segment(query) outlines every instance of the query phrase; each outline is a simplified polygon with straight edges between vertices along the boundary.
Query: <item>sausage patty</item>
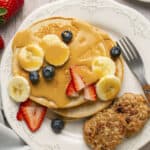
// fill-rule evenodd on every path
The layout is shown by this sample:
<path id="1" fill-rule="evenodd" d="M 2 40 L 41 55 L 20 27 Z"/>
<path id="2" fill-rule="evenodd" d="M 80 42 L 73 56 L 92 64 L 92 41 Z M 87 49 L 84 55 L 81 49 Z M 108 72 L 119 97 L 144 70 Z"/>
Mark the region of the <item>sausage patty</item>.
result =
<path id="1" fill-rule="evenodd" d="M 126 129 L 127 127 L 127 133 L 126 135 L 127 137 L 132 135 L 140 131 L 145 124 L 148 119 L 150 115 L 150 107 L 148 106 L 146 101 L 144 97 L 141 95 L 129 93 L 126 93 L 116 101 L 115 102 L 112 107 L 112 109 L 116 111 L 116 112 L 125 116 L 125 120 L 127 124 Z"/>
<path id="2" fill-rule="evenodd" d="M 84 136 L 86 143 L 90 146 L 92 150 L 114 150 L 119 143 L 121 143 L 122 139 L 125 137 L 126 133 L 126 127 L 125 129 L 126 124 L 123 116 L 110 109 L 108 109 L 101 112 L 100 112 L 89 120 L 86 121 L 84 125 Z"/>

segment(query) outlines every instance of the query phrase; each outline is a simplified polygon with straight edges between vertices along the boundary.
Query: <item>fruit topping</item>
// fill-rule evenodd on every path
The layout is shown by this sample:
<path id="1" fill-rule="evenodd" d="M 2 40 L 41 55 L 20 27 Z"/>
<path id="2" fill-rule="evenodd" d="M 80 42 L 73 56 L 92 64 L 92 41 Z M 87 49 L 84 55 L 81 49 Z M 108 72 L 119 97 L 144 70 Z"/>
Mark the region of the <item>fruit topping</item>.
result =
<path id="1" fill-rule="evenodd" d="M 112 58 L 116 58 L 120 56 L 121 54 L 121 50 L 119 46 L 114 46 L 110 51 L 110 56 L 111 54 Z"/>
<path id="2" fill-rule="evenodd" d="M 94 83 L 99 80 L 99 79 L 91 69 L 90 67 L 83 65 L 79 65 L 81 66 L 75 66 L 74 69 L 76 73 L 80 76 L 86 85 L 90 85 Z"/>
<path id="3" fill-rule="evenodd" d="M 22 121 L 23 120 L 23 116 L 21 108 L 21 104 L 23 103 L 23 101 L 20 105 L 19 109 L 17 113 L 17 116 L 16 117 L 18 121 Z"/>
<path id="4" fill-rule="evenodd" d="M 66 31 L 68 30 L 64 31 L 63 31 L 61 35 L 62 36 L 62 40 L 66 43 L 67 43 L 67 44 L 71 42 L 73 35 L 71 31 Z"/>
<path id="5" fill-rule="evenodd" d="M 8 92 L 10 96 L 14 101 L 18 102 L 22 102 L 24 101 L 29 97 L 30 93 L 30 86 L 28 82 L 24 77 L 20 76 L 14 76 L 9 82 L 8 88 Z"/>
<path id="6" fill-rule="evenodd" d="M 43 63 L 44 55 L 44 53 L 41 47 L 36 44 L 32 44 L 30 45 L 29 45 L 20 49 L 19 51 L 18 58 L 19 63 L 22 68 L 27 71 L 35 71 L 39 70 Z"/>
<path id="7" fill-rule="evenodd" d="M 47 65 L 49 66 L 45 66 L 42 70 L 43 77 L 47 80 L 50 80 L 54 77 L 55 73 L 55 67 L 51 65 Z"/>
<path id="8" fill-rule="evenodd" d="M 68 85 L 66 91 L 66 95 L 70 97 L 78 97 L 79 95 L 75 90 L 73 85 L 73 81 L 71 80 Z"/>
<path id="9" fill-rule="evenodd" d="M 84 98 L 87 100 L 95 101 L 97 99 L 96 90 L 94 85 L 90 85 L 86 87 L 85 86 L 84 93 Z"/>
<path id="10" fill-rule="evenodd" d="M 44 36 L 41 42 L 40 43 L 41 46 L 45 52 L 45 58 L 48 63 L 55 66 L 60 66 L 65 64 L 69 58 L 70 54 L 70 50 L 68 46 L 63 42 L 60 40 L 58 36 L 53 34 L 49 34 L 49 35 Z"/>
<path id="11" fill-rule="evenodd" d="M 51 126 L 54 132 L 56 133 L 60 133 L 64 127 L 64 121 L 58 118 L 54 119 L 51 121 Z"/>
<path id="12" fill-rule="evenodd" d="M 114 75 L 116 71 L 116 66 L 113 60 L 107 57 L 106 57 L 101 56 L 97 57 L 93 60 L 92 65 L 92 69 L 95 74 L 100 78 L 101 78 L 107 75 Z"/>
<path id="13" fill-rule="evenodd" d="M 37 84 L 39 81 L 39 73 L 36 71 L 31 72 L 29 74 L 29 78 L 32 83 L 33 84 Z"/>
<path id="14" fill-rule="evenodd" d="M 3 49 L 4 47 L 4 42 L 1 36 L 0 37 L 0 49 Z"/>
<path id="15" fill-rule="evenodd" d="M 85 89 L 85 84 L 80 76 L 76 73 L 75 68 L 75 66 L 70 68 L 70 73 L 72 80 L 75 91 L 81 91 L 84 87 Z"/>
<path id="16" fill-rule="evenodd" d="M 105 76 L 102 78 L 100 80 L 96 85 L 96 91 L 97 95 L 100 99 L 101 100 L 105 101 L 110 100 L 111 100 L 116 97 L 120 90 L 121 83 L 119 78 L 113 75 L 108 75 L 106 76 Z"/>
<path id="17" fill-rule="evenodd" d="M 45 116 L 47 109 L 46 107 L 40 105 L 35 103 L 28 99 L 28 100 L 20 104 L 22 105 L 20 105 L 21 109 L 20 107 L 23 117 L 23 118 L 25 121 L 29 129 L 33 132 L 37 131 L 40 128 Z"/>

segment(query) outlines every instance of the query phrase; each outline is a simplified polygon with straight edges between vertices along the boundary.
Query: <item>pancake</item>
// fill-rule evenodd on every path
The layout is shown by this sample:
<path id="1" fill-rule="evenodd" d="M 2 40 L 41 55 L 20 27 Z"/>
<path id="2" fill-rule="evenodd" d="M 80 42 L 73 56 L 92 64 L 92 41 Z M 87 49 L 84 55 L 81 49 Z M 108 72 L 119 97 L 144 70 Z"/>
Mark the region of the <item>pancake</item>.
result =
<path id="1" fill-rule="evenodd" d="M 77 119 L 88 117 L 93 115 L 106 108 L 113 102 L 111 101 L 104 102 L 100 101 L 96 101 L 98 102 L 88 102 L 76 107 L 64 109 L 54 109 L 53 111 L 57 114 L 64 117 L 68 118 Z"/>
<path id="2" fill-rule="evenodd" d="M 28 73 L 22 69 L 19 65 L 17 58 L 19 50 L 19 48 L 23 47 L 29 44 L 35 43 L 39 43 L 40 39 L 44 37 L 45 35 L 50 34 L 57 34 L 61 39 L 61 33 L 65 30 L 71 30 L 73 34 L 73 38 L 70 44 L 68 45 L 71 53 L 71 57 L 66 64 L 62 67 L 56 69 L 56 75 L 51 83 L 47 83 L 41 76 L 39 86 L 35 86 L 30 83 L 31 91 L 30 98 L 34 101 L 49 108 L 53 108 L 57 109 L 62 108 L 70 108 L 79 106 L 78 108 L 82 107 L 85 102 L 84 109 L 87 102 L 82 95 L 78 98 L 68 98 L 65 93 L 66 86 L 71 78 L 68 75 L 68 71 L 71 65 L 77 64 L 78 65 L 85 65 L 89 67 L 91 62 L 92 58 L 99 56 L 106 56 L 110 57 L 109 52 L 110 50 L 115 44 L 111 38 L 104 31 L 89 24 L 83 21 L 73 18 L 54 17 L 48 19 L 42 20 L 35 23 L 25 30 L 17 33 L 13 41 L 12 47 L 13 51 L 13 60 L 12 71 L 14 75 L 20 75 L 24 77 L 28 80 Z M 116 75 L 120 78 L 121 82 L 123 78 L 123 67 L 122 58 L 120 57 L 116 62 Z M 99 106 L 100 110 L 108 106 L 110 102 L 101 102 L 97 101 L 96 103 L 93 103 L 90 107 L 93 115 L 93 110 L 97 102 L 97 108 Z M 97 80 L 93 74 L 92 74 L 90 68 L 87 72 L 88 79 L 87 82 L 89 83 Z M 77 58 L 74 61 L 73 58 Z M 41 69 L 40 72 L 41 75 Z"/>

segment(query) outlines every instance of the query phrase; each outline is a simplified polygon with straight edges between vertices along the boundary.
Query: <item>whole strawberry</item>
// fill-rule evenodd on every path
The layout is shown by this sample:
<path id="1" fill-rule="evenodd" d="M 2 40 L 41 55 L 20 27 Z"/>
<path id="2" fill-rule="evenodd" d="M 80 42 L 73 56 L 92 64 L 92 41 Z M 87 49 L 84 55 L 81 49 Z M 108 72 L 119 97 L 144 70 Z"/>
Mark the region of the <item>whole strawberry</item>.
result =
<path id="1" fill-rule="evenodd" d="M 1 36 L 0 37 L 0 49 L 3 49 L 4 47 L 4 42 Z"/>
<path id="2" fill-rule="evenodd" d="M 7 21 L 14 15 L 15 15 L 18 10 L 23 6 L 24 2 L 24 0 L 0 0 L 0 24 L 3 24 Z"/>

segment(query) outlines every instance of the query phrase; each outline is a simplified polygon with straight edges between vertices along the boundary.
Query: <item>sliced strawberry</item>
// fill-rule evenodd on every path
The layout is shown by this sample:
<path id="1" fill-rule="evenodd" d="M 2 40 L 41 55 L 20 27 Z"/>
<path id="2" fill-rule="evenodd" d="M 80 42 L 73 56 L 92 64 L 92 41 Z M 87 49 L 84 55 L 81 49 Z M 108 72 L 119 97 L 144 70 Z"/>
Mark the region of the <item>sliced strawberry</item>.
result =
<path id="1" fill-rule="evenodd" d="M 91 85 L 87 86 L 84 90 L 84 98 L 88 100 L 95 101 L 97 99 L 96 90 L 94 85 Z"/>
<path id="2" fill-rule="evenodd" d="M 38 104 L 35 103 L 28 99 L 28 100 L 21 105 L 21 109 L 23 116 L 24 119 L 27 125 L 32 132 L 33 132 L 37 131 L 40 127 L 44 119 L 46 112 L 47 108 Z"/>
<path id="3" fill-rule="evenodd" d="M 28 99 L 27 101 L 21 103 L 19 107 L 19 109 L 17 113 L 17 116 L 16 117 L 18 121 L 22 121 L 23 120 L 22 107 L 25 107 L 23 106 L 27 105 L 28 101 L 27 103 Z"/>
<path id="4" fill-rule="evenodd" d="M 73 81 L 71 80 L 68 85 L 66 91 L 66 95 L 70 97 L 78 97 L 79 95 L 75 90 L 73 85 Z"/>
<path id="5" fill-rule="evenodd" d="M 71 67 L 70 69 L 70 73 L 72 80 L 75 91 L 79 91 L 83 89 L 85 86 L 85 84 L 82 79 L 76 72 L 74 67 Z"/>
<path id="6" fill-rule="evenodd" d="M 0 35 L 0 49 L 3 49 L 4 47 L 4 42 L 2 37 Z"/>
<path id="7" fill-rule="evenodd" d="M 23 115 L 21 109 L 21 104 L 17 113 L 17 116 L 16 117 L 18 121 L 22 121 L 23 119 Z"/>

